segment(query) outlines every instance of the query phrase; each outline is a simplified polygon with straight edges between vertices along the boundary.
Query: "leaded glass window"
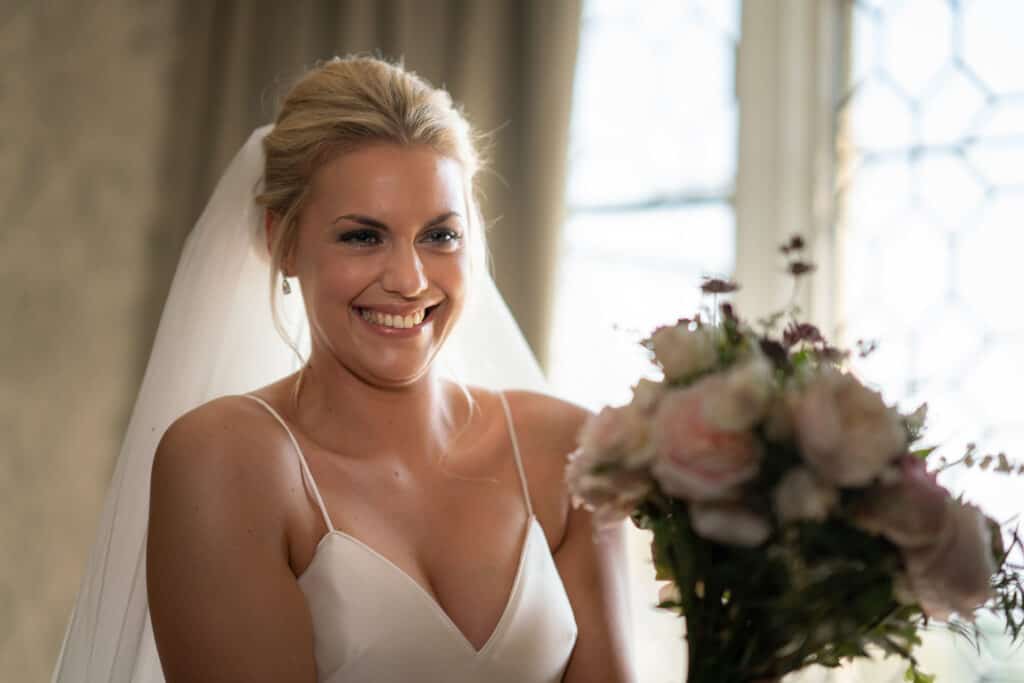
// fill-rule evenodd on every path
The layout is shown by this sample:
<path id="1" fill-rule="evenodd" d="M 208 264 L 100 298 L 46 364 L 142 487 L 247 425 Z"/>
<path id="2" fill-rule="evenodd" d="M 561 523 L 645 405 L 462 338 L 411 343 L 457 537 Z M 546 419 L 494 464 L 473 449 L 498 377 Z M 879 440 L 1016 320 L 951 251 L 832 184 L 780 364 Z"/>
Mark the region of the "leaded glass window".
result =
<path id="1" fill-rule="evenodd" d="M 882 338 L 877 352 L 857 365 L 866 378 L 880 384 L 906 408 L 927 399 L 931 410 L 931 438 L 954 457 L 972 440 L 984 451 L 1002 451 L 1024 459 L 1024 415 L 1018 398 L 1024 379 L 1024 248 L 1024 45 L 1018 30 L 1024 20 L 1024 4 L 1014 0 L 867 2 L 852 2 L 851 86 L 838 108 L 841 131 L 839 155 L 845 178 L 840 188 L 844 258 L 841 311 L 846 339 Z M 1004 519 L 1021 512 L 1021 480 L 972 473 L 953 483 Z"/>

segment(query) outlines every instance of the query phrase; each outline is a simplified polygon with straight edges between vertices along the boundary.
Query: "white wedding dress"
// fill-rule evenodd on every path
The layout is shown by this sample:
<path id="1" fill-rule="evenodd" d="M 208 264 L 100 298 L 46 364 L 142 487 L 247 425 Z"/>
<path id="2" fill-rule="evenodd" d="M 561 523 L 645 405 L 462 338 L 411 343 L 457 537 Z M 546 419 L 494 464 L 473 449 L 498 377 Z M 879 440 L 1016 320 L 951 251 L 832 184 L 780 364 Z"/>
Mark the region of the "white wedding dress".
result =
<path id="1" fill-rule="evenodd" d="M 567 595 L 552 558 L 544 532 L 533 513 L 512 421 L 505 395 L 500 393 L 529 519 L 524 534 L 516 575 L 502 615 L 487 641 L 478 651 L 425 589 L 394 564 L 361 541 L 335 528 L 300 448 L 286 423 L 267 403 L 254 396 L 248 395 L 266 408 L 287 432 L 296 452 L 302 472 L 329 530 L 320 541 L 309 565 L 298 580 L 312 616 L 316 665 L 320 683 L 402 683 L 410 681 L 443 681 L 447 683 L 557 683 L 561 679 L 576 641 L 577 627 Z"/>

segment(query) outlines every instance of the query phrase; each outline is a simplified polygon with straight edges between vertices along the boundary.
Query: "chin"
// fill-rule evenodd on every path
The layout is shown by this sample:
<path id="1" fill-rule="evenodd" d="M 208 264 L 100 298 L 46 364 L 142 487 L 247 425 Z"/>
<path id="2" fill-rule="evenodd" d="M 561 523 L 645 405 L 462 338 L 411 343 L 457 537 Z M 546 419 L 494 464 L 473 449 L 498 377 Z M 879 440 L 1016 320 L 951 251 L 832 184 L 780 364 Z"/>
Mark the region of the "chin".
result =
<path id="1" fill-rule="evenodd" d="M 371 383 L 384 388 L 400 388 L 414 385 L 422 381 L 430 375 L 430 364 L 422 366 L 403 368 L 393 366 L 373 368 L 368 368 L 367 379 Z"/>

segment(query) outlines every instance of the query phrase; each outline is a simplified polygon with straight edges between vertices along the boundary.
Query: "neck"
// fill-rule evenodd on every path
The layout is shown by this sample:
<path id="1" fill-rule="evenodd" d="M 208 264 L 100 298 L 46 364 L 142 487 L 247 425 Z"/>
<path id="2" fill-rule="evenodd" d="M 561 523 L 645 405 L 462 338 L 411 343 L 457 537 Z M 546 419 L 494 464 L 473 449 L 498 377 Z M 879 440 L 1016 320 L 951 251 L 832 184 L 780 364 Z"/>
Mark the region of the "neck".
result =
<path id="1" fill-rule="evenodd" d="M 317 358 L 306 368 L 295 405 L 296 419 L 304 431 L 324 448 L 356 458 L 386 456 L 409 460 L 432 460 L 449 450 L 453 431 L 466 419 L 466 402 L 459 392 L 450 390 L 448 384 L 439 378 L 433 368 L 415 382 L 399 387 L 381 387 L 368 383 L 331 358 Z"/>

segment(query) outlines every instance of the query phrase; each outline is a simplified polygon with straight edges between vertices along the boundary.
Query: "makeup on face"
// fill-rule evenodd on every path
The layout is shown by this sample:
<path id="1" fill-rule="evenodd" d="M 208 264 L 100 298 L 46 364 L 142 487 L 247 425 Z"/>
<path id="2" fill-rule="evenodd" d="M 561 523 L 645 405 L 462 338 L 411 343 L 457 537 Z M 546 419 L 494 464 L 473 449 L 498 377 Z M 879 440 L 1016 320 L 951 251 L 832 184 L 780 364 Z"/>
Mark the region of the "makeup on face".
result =
<path id="1" fill-rule="evenodd" d="M 376 145 L 349 152 L 324 164 L 314 176 L 311 198 L 301 219 L 296 265 L 314 337 L 314 354 L 318 346 L 355 373 L 390 383 L 423 375 L 456 323 L 463 306 L 469 259 L 465 243 L 466 220 L 464 176 L 460 165 L 428 148 Z"/>

